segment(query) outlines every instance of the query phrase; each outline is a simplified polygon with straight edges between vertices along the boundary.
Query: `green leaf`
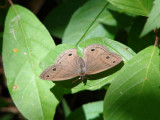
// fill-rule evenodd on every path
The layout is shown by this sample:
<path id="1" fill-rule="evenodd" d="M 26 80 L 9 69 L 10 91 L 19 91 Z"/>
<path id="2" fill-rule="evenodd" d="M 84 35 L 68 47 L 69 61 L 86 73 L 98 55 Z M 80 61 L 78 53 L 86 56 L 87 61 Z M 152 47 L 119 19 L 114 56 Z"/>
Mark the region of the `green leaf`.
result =
<path id="1" fill-rule="evenodd" d="M 107 7 L 108 10 L 110 10 L 114 11 L 118 13 L 123 13 L 129 16 L 135 17 L 138 16 L 134 14 L 126 11 L 115 6 L 111 4 L 110 3 Z"/>
<path id="2" fill-rule="evenodd" d="M 7 84 L 13 101 L 20 112 L 28 119 L 40 120 L 45 119 L 52 119 L 55 112 L 56 107 L 58 103 L 58 98 L 49 90 L 55 88 L 54 84 L 50 81 L 42 81 L 39 77 L 41 70 L 39 67 L 39 64 L 41 60 L 55 45 L 51 37 L 46 29 L 40 22 L 31 12 L 24 8 L 18 5 L 14 6 L 10 7 L 5 23 L 4 37 L 3 44 L 3 60 L 5 73 L 7 80 Z"/>
<path id="3" fill-rule="evenodd" d="M 85 104 L 81 107 L 72 112 L 65 120 L 102 120 L 103 118 L 102 114 L 103 110 L 103 101 L 96 101 L 98 102 L 94 102 L 86 104 Z"/>
<path id="4" fill-rule="evenodd" d="M 141 34 L 141 36 L 143 36 L 151 31 L 156 28 L 160 28 L 160 21 L 159 23 L 160 19 L 160 6 L 159 8 L 160 4 L 160 0 L 155 0 L 154 3 L 154 5 L 149 15 L 149 17 L 147 21 Z"/>
<path id="5" fill-rule="evenodd" d="M 158 68 L 158 48 L 154 46 L 150 46 L 139 53 L 124 66 L 119 73 L 115 76 L 113 81 L 106 94 L 104 102 L 104 111 L 103 115 L 105 120 L 136 120 L 159 120 L 160 118 L 159 114 L 160 102 L 160 72 Z"/>
<path id="6" fill-rule="evenodd" d="M 146 18 L 144 17 L 140 17 L 142 16 L 135 18 L 134 23 L 132 25 L 130 31 L 129 29 L 128 40 L 128 45 L 136 52 L 138 52 L 143 49 L 149 46 L 154 44 L 155 38 L 152 33 L 148 34 L 143 37 L 140 38 L 140 33 L 141 33 L 143 28 L 146 21 Z"/>
<path id="7" fill-rule="evenodd" d="M 63 43 L 76 44 L 76 47 L 80 42 L 90 38 L 99 37 L 104 37 L 106 36 L 110 38 L 113 38 L 114 34 L 109 33 L 103 25 L 104 24 L 115 26 L 116 25 L 116 21 L 115 20 L 109 11 L 106 10 L 106 8 L 108 4 L 109 3 L 104 0 L 91 0 L 86 3 L 80 8 L 75 12 L 70 21 L 69 24 L 66 29 L 63 38 Z"/>
<path id="8" fill-rule="evenodd" d="M 101 73 L 90 76 L 88 76 L 90 79 L 84 82 L 86 82 L 86 86 L 83 82 L 80 81 L 73 83 L 71 82 L 77 79 L 79 78 L 75 78 L 70 80 L 54 82 L 57 86 L 64 88 L 67 88 L 63 91 L 65 91 L 65 93 L 75 93 L 84 90 L 94 90 L 99 89 L 103 87 L 107 84 L 111 82 L 115 75 L 122 65 L 123 63 L 113 68 L 108 70 Z M 109 50 L 114 52 L 122 56 L 124 62 L 126 62 L 132 58 L 135 54 L 131 49 L 124 45 L 113 40 L 112 40 L 105 38 L 93 38 L 91 39 L 90 39 L 80 43 L 79 47 L 77 48 L 78 52 L 79 56 L 83 57 L 83 49 L 87 46 L 93 44 L 101 44 L 107 47 Z M 55 59 L 64 51 L 68 49 L 75 48 L 76 48 L 76 47 L 72 45 L 62 44 L 57 46 L 49 52 L 47 56 L 41 61 L 41 65 L 40 65 L 43 70 L 53 64 L 54 64 Z"/>
<path id="9" fill-rule="evenodd" d="M 126 11 L 127 12 L 128 12 L 138 15 L 147 16 L 149 13 L 152 7 L 153 0 L 106 0 L 109 2 L 119 8 Z"/>
<path id="10" fill-rule="evenodd" d="M 62 99 L 62 104 L 65 116 L 66 118 L 71 112 L 70 108 L 65 99 Z"/>
<path id="11" fill-rule="evenodd" d="M 83 4 L 85 4 L 83 3 L 87 0 L 71 0 L 69 1 L 64 3 L 53 9 L 46 18 L 44 22 L 45 25 L 52 35 L 58 37 L 58 38 L 62 38 L 64 31 L 68 23 L 71 16 L 75 10 Z"/>

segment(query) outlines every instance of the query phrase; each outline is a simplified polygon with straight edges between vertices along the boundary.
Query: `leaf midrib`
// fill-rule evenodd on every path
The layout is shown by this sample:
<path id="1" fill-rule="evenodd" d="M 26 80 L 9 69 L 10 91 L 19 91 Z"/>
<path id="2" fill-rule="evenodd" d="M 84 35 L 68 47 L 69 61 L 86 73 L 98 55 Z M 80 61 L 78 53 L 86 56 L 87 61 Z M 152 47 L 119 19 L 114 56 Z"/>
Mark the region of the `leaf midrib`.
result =
<path id="1" fill-rule="evenodd" d="M 100 12 L 99 13 L 91 23 L 87 29 L 84 33 L 76 44 L 75 46 L 77 47 L 82 40 L 88 32 L 93 25 L 101 14 L 105 9 L 109 3 L 107 2 Z"/>
<path id="2" fill-rule="evenodd" d="M 151 61 L 155 50 L 154 50 L 156 46 L 154 46 L 151 53 L 150 58 L 148 63 L 150 63 L 146 66 L 143 67 L 145 68 L 143 68 L 138 71 L 136 71 L 136 75 L 138 73 L 141 71 L 143 71 L 145 69 L 146 70 L 144 78 L 146 77 L 150 66 L 151 66 Z M 126 90 L 125 91 L 125 92 L 123 90 L 123 94 L 127 92 L 128 90 L 139 84 L 142 84 L 142 87 L 143 85 L 146 80 L 142 80 L 144 81 L 141 81 L 136 84 L 135 84 L 131 87 L 130 87 Z M 109 105 L 111 106 L 122 96 L 118 96 L 116 100 L 115 98 L 113 103 L 112 101 L 112 104 Z M 120 86 L 121 86 L 125 83 L 122 83 L 122 84 L 115 89 L 114 90 L 114 91 L 111 91 L 113 92 L 109 94 L 113 94 L 112 93 L 119 88 L 120 88 Z M 141 91 L 136 95 L 138 95 L 142 94 L 143 86 L 141 89 Z M 116 109 L 114 109 L 114 112 L 112 112 L 111 117 L 112 115 L 113 114 L 116 112 Z M 132 76 L 133 78 L 135 76 L 135 74 L 133 75 Z M 107 108 L 110 109 L 110 108 L 111 107 Z M 117 109 L 119 108 L 118 106 Z M 128 79 L 130 79 L 129 77 Z M 128 80 L 127 79 L 127 81 L 128 81 Z M 125 82 L 126 82 L 126 81 L 125 80 Z"/>

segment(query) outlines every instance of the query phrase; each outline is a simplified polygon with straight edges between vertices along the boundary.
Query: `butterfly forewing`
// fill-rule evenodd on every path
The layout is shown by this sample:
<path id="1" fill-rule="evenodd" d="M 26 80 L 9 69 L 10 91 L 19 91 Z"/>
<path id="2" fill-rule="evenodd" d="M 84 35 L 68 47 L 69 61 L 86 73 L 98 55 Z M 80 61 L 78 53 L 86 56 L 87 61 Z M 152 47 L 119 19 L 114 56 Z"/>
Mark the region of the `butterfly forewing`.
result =
<path id="1" fill-rule="evenodd" d="M 48 80 L 57 81 L 70 79 L 75 77 L 78 76 L 78 63 L 77 65 L 78 59 L 77 50 L 75 49 L 70 49 L 66 51 L 65 51 L 56 59 L 55 64 L 49 67 L 41 73 L 40 78 L 46 80 Z"/>
<path id="2" fill-rule="evenodd" d="M 122 58 L 118 55 L 109 51 L 107 48 L 101 45 L 93 45 L 86 47 L 84 50 L 84 58 L 86 69 L 86 74 L 95 74 L 106 70 L 116 65 L 122 61 Z"/>
<path id="3" fill-rule="evenodd" d="M 68 63 L 73 63 L 70 65 L 73 65 L 73 67 L 77 67 L 74 65 L 77 64 L 77 61 L 79 57 L 77 53 L 77 50 L 75 49 L 70 49 L 66 51 L 65 51 L 59 55 L 57 59 L 55 60 L 55 64 L 68 65 Z"/>
<path id="4" fill-rule="evenodd" d="M 73 72 L 72 68 L 65 65 L 53 65 L 49 67 L 43 72 L 42 73 L 40 76 L 41 79 L 55 81 L 65 80 L 73 78 L 79 75 L 74 71 Z"/>

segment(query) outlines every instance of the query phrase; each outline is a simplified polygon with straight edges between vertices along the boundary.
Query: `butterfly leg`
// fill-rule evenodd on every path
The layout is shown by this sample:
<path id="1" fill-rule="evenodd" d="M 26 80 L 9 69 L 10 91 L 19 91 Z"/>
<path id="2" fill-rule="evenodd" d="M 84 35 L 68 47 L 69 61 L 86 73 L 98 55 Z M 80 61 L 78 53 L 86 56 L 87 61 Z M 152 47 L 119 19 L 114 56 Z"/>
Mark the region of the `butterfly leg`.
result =
<path id="1" fill-rule="evenodd" d="M 80 80 L 82 83 L 82 80 L 80 76 L 79 78 L 71 82 L 74 83 Z"/>

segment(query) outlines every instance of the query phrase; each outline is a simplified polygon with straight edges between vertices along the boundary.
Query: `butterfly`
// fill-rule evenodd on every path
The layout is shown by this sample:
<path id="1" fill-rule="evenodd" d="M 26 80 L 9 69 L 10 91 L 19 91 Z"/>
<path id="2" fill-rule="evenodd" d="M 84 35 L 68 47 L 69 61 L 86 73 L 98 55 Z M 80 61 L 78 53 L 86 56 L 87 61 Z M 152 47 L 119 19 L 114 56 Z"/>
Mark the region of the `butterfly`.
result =
<path id="1" fill-rule="evenodd" d="M 41 73 L 40 78 L 44 80 L 59 81 L 66 80 L 80 76 L 79 80 L 80 79 L 84 80 L 86 75 L 96 74 L 98 73 L 106 70 L 113 67 L 121 62 L 122 60 L 121 56 L 115 53 L 109 51 L 105 46 L 98 44 L 94 44 L 89 46 L 88 46 L 84 49 L 83 54 L 84 57 L 82 58 L 78 56 L 77 51 L 76 49 L 69 49 L 60 54 L 56 60 L 55 59 L 55 63 L 46 69 Z"/>

